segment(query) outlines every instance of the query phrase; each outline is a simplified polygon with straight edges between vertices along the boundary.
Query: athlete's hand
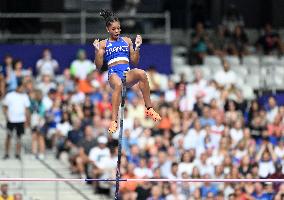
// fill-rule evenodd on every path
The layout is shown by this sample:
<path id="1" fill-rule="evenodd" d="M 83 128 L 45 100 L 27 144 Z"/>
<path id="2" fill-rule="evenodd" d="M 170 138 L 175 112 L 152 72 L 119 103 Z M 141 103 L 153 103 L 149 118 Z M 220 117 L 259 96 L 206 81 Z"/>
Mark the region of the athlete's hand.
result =
<path id="1" fill-rule="evenodd" d="M 99 50 L 100 46 L 100 44 L 99 39 L 95 39 L 97 40 L 94 40 L 93 45 L 97 51 Z"/>
<path id="2" fill-rule="evenodd" d="M 137 35 L 135 41 L 135 46 L 136 50 L 138 47 L 139 49 L 142 43 L 142 39 L 141 35 Z"/>

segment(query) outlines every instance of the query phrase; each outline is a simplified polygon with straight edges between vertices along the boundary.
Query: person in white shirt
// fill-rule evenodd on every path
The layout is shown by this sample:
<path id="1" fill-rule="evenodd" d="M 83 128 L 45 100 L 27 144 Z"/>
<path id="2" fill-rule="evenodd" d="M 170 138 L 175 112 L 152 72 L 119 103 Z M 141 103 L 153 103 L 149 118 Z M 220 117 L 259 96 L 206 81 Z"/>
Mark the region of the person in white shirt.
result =
<path id="1" fill-rule="evenodd" d="M 89 153 L 89 158 L 93 163 L 93 167 L 94 165 L 93 171 L 94 177 L 98 178 L 101 174 L 102 176 L 104 172 L 104 168 L 108 167 L 104 165 L 106 164 L 105 159 L 111 160 L 111 156 L 110 149 L 106 146 L 108 141 L 108 140 L 106 136 L 99 136 L 97 140 L 98 144 L 98 146 L 96 146 L 91 149 Z"/>
<path id="2" fill-rule="evenodd" d="M 222 70 L 216 72 L 215 77 L 214 75 L 214 79 L 218 84 L 220 86 L 224 86 L 222 87 L 228 88 L 232 85 L 235 85 L 237 82 L 237 77 L 234 71 L 230 70 L 230 66 L 228 62 L 226 60 L 222 60 L 223 68 Z"/>
<path id="3" fill-rule="evenodd" d="M 58 70 L 59 66 L 58 62 L 54 59 L 53 60 L 52 55 L 50 49 L 44 49 L 43 52 L 42 58 L 37 61 L 36 66 L 37 72 L 38 72 L 40 76 L 45 75 L 51 75 L 49 76 L 54 77 L 55 72 Z"/>
<path id="4" fill-rule="evenodd" d="M 186 196 L 183 194 L 182 194 L 180 189 L 177 184 L 178 183 L 171 183 L 170 186 L 170 194 L 167 195 L 165 199 L 166 200 L 186 200 Z"/>
<path id="5" fill-rule="evenodd" d="M 134 169 L 134 173 L 136 177 L 137 176 L 139 178 L 147 178 L 145 177 L 149 178 L 153 177 L 153 173 L 151 169 L 147 167 L 147 162 L 146 158 L 141 158 L 139 162 L 139 166 Z"/>
<path id="6" fill-rule="evenodd" d="M 80 80 L 84 80 L 86 79 L 88 74 L 94 70 L 95 70 L 95 65 L 90 60 L 86 58 L 86 54 L 85 50 L 81 49 L 78 52 L 77 56 L 78 58 L 71 63 L 71 70 L 70 68 L 71 75 Z"/>
<path id="7" fill-rule="evenodd" d="M 262 178 L 266 178 L 269 174 L 273 174 L 275 171 L 274 161 L 275 163 L 277 159 L 277 156 L 275 155 L 273 147 L 271 143 L 269 143 L 267 138 L 265 138 L 263 143 L 257 155 L 256 156 L 256 160 L 258 163 L 259 168 L 258 175 Z"/>
<path id="8" fill-rule="evenodd" d="M 30 104 L 30 101 L 28 96 L 24 91 L 24 85 L 19 81 L 16 91 L 11 92 L 6 95 L 3 101 L 3 110 L 7 123 L 7 135 L 5 143 L 5 152 L 4 159 L 8 159 L 9 157 L 10 142 L 12 135 L 13 131 L 15 130 L 17 135 L 16 152 L 16 158 L 20 160 L 21 146 L 21 136 L 24 134 L 25 130 L 25 124 L 28 120 L 28 116 Z"/>

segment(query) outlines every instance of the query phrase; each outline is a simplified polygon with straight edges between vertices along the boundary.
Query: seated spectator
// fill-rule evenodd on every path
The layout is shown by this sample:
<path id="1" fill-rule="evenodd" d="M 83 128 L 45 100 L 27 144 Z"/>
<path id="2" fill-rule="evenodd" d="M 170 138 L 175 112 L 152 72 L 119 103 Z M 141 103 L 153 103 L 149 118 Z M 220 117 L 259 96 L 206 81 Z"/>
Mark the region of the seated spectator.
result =
<path id="1" fill-rule="evenodd" d="M 79 147 L 79 152 L 75 159 L 75 168 L 76 170 L 79 174 L 81 178 L 87 178 L 86 167 L 87 164 L 91 163 L 91 161 L 88 156 L 90 152 L 91 149 L 96 146 L 97 143 L 94 137 L 93 128 L 90 126 L 86 126 L 84 132 L 84 138 L 80 141 L 78 145 Z"/>
<path id="2" fill-rule="evenodd" d="M 274 161 L 275 163 L 277 158 L 274 152 L 272 144 L 267 141 L 264 141 L 257 155 L 256 156 L 256 161 L 258 162 L 259 166 L 259 175 L 261 178 L 265 178 L 270 174 L 274 173 L 275 172 Z"/>
<path id="3" fill-rule="evenodd" d="M 81 49 L 80 49 L 77 54 L 77 59 L 72 62 L 70 68 L 70 72 L 72 76 L 79 80 L 84 80 L 88 77 L 86 76 L 95 69 L 95 67 L 94 63 L 87 59 L 87 56 L 85 50 Z"/>
<path id="4" fill-rule="evenodd" d="M 218 192 L 218 188 L 212 183 L 208 182 L 206 182 L 201 186 L 200 191 L 201 189 L 201 196 L 204 198 L 208 197 L 208 196 L 211 192 L 214 198 L 216 196 Z M 209 177 L 210 179 L 210 175 L 206 174 L 205 173 L 204 178 L 208 179 Z"/>
<path id="5" fill-rule="evenodd" d="M 242 113 L 238 110 L 236 102 L 232 100 L 228 100 L 230 101 L 227 101 L 224 107 L 225 107 L 225 121 L 226 125 L 231 126 L 233 126 L 236 122 L 236 121 L 244 119 L 242 117 Z"/>
<path id="6" fill-rule="evenodd" d="M 60 156 L 61 150 L 64 149 L 65 142 L 67 138 L 68 134 L 68 132 L 72 130 L 72 126 L 71 117 L 69 113 L 65 111 L 62 115 L 62 119 L 61 122 L 56 125 L 55 144 L 56 142 L 57 152 L 56 157 L 59 158 Z"/>
<path id="7" fill-rule="evenodd" d="M 179 188 L 177 184 L 178 183 L 171 183 L 170 186 L 170 194 L 167 195 L 165 199 L 166 200 L 177 200 L 175 199 L 182 200 L 186 200 L 186 196 L 180 193 Z"/>
<path id="8" fill-rule="evenodd" d="M 204 28 L 204 24 L 200 22 L 196 24 L 195 31 L 192 33 L 191 38 L 191 47 L 190 47 L 192 50 L 193 56 L 190 63 L 193 64 L 201 64 L 204 57 L 207 53 L 209 44 L 209 38 L 207 33 Z"/>
<path id="9" fill-rule="evenodd" d="M 36 69 L 39 76 L 48 75 L 52 77 L 53 78 L 55 74 L 55 72 L 59 69 L 59 65 L 57 61 L 56 60 L 52 58 L 52 54 L 50 50 L 51 49 L 44 49 L 42 54 L 42 58 L 37 61 L 36 64 Z"/>
<path id="10" fill-rule="evenodd" d="M 254 183 L 255 189 L 252 195 L 253 198 L 258 199 L 272 199 L 272 195 L 268 193 L 268 192 L 264 190 L 264 184 L 259 182 L 255 182 L 257 183 Z"/>
<path id="11" fill-rule="evenodd" d="M 64 70 L 62 75 L 58 75 L 56 78 L 57 82 L 61 84 L 63 84 L 64 88 L 64 93 L 69 93 L 74 91 L 75 87 L 75 83 L 71 76 L 70 71 L 71 70 L 67 68 L 65 69 Z"/>
<path id="12" fill-rule="evenodd" d="M 258 102 L 257 100 L 252 100 L 250 103 L 250 105 L 248 113 L 248 123 L 251 123 L 254 118 L 258 116 L 261 109 L 261 107 Z"/>
<path id="13" fill-rule="evenodd" d="M 279 141 L 278 140 L 278 145 L 276 146 L 274 151 L 276 155 L 278 160 L 282 160 L 284 157 L 284 137 L 281 137 Z"/>
<path id="14" fill-rule="evenodd" d="M 275 194 L 275 198 L 273 199 L 278 200 L 282 200 L 284 196 L 284 185 L 282 182 L 279 188 L 279 191 Z"/>
<path id="15" fill-rule="evenodd" d="M 210 40 L 210 47 L 209 45 L 210 51 L 211 53 L 218 56 L 223 56 L 225 52 L 224 51 L 228 42 L 228 38 L 225 31 L 225 27 L 221 25 L 218 25 L 213 34 L 211 35 Z"/>
<path id="16" fill-rule="evenodd" d="M 279 54 L 283 53 L 283 45 L 280 37 L 278 33 L 274 31 L 273 30 L 271 24 L 266 24 L 264 27 L 264 32 L 258 39 L 256 43 L 256 46 L 258 50 L 263 52 L 265 54 L 271 54 L 275 53 Z"/>
<path id="17" fill-rule="evenodd" d="M 108 172 L 105 169 L 109 167 L 105 165 L 111 158 L 111 154 L 110 150 L 107 146 L 108 141 L 107 137 L 103 136 L 99 136 L 97 139 L 98 146 L 92 147 L 88 155 L 90 162 L 92 162 L 91 166 L 92 168 L 92 177 L 95 178 L 99 178 L 108 176 L 104 173 Z M 99 184 L 94 182 L 93 184 L 95 187 L 99 186 Z M 98 188 L 97 188 L 98 190 L 100 189 Z"/>
<path id="18" fill-rule="evenodd" d="M 138 184 L 137 182 L 133 182 L 129 183 L 125 182 L 121 182 L 120 185 L 120 191 L 122 195 L 122 199 L 129 199 L 133 200 L 136 199 L 137 195 L 135 191 L 136 191 Z M 133 164 L 128 164 L 127 168 L 127 172 L 122 176 L 122 179 L 133 179 L 137 178 L 134 173 L 135 165 Z"/>
<path id="19" fill-rule="evenodd" d="M 79 145 L 82 139 L 83 141 L 84 137 L 84 133 L 81 128 L 81 122 L 79 118 L 73 118 L 73 129 L 68 132 L 67 139 L 66 138 L 64 149 L 61 150 L 64 151 L 64 150 L 68 151 L 69 156 L 69 160 L 71 167 L 71 171 L 72 173 L 76 173 L 75 158 L 78 156 L 79 152 Z"/>
<path id="20" fill-rule="evenodd" d="M 268 178 L 271 179 L 284 179 L 284 175 L 282 170 L 282 166 L 281 162 L 277 162 L 275 165 L 275 172 L 270 174 L 269 174 Z M 273 183 L 273 188 L 275 192 L 278 192 L 282 183 L 278 182 L 274 182 L 276 183 Z"/>
<path id="21" fill-rule="evenodd" d="M 23 194 L 17 193 L 15 194 L 14 195 L 14 200 L 23 200 L 22 195 Z"/>
<path id="22" fill-rule="evenodd" d="M 219 71 L 216 72 L 214 76 L 214 80 L 217 82 L 220 87 L 228 88 L 232 85 L 235 85 L 237 82 L 237 76 L 234 71 L 233 72 L 230 68 L 229 62 L 224 59 L 222 59 L 222 61 L 223 69 Z"/>
<path id="23" fill-rule="evenodd" d="M 270 97 L 269 97 L 268 101 L 268 105 L 266 107 L 266 117 L 269 123 L 273 123 L 274 119 L 276 116 L 278 112 L 279 108 L 277 104 L 277 103 L 276 99 L 272 96 Z"/>
<path id="24" fill-rule="evenodd" d="M 227 51 L 229 55 L 242 56 L 246 53 L 247 53 L 248 38 L 242 26 L 238 25 L 236 25 L 234 30 L 233 34 L 232 34 L 228 43 L 228 46 Z"/>
<path id="25" fill-rule="evenodd" d="M 199 120 L 197 118 L 194 123 L 193 128 L 190 129 L 186 135 L 184 139 L 184 149 L 187 150 L 192 148 L 196 150 L 198 156 L 204 149 L 204 141 L 206 134 L 206 132 L 202 127 Z"/>
<path id="26" fill-rule="evenodd" d="M 202 127 L 209 126 L 211 127 L 212 126 L 216 124 L 215 120 L 214 120 L 210 114 L 210 108 L 207 106 L 205 106 L 202 111 L 202 117 L 200 119 L 200 123 Z"/>
<path id="27" fill-rule="evenodd" d="M 147 198 L 147 200 L 165 200 L 162 196 L 162 188 L 160 186 L 156 185 L 154 185 L 151 190 L 151 194 L 150 197 Z"/>
<path id="28" fill-rule="evenodd" d="M 194 153 L 193 155 L 192 151 L 186 151 L 182 154 L 181 158 L 181 162 L 178 164 L 177 175 L 180 178 L 184 172 L 185 173 L 186 173 L 190 175 L 192 174 L 192 172 L 194 165 L 193 161 L 194 159 Z M 171 173 L 173 169 L 173 165 L 172 168 Z"/>
<path id="29" fill-rule="evenodd" d="M 139 162 L 139 166 L 134 169 L 134 173 L 136 177 L 141 178 L 149 178 L 153 177 L 153 173 L 151 169 L 148 167 L 147 166 L 147 162 L 146 158 L 141 158 Z"/>
<path id="30" fill-rule="evenodd" d="M 40 82 L 37 86 L 38 89 L 42 91 L 44 97 L 45 96 L 46 96 L 48 92 L 52 89 L 56 89 L 56 85 L 52 80 L 50 75 L 48 74 L 43 74 L 45 75 L 41 76 L 42 80 Z"/>
<path id="31" fill-rule="evenodd" d="M 14 200 L 13 195 L 9 195 L 8 192 L 8 188 L 9 190 L 8 185 L 9 184 L 1 184 L 0 190 L 1 190 L 0 200 Z"/>
<path id="32" fill-rule="evenodd" d="M 268 132 L 269 135 L 273 137 L 280 138 L 284 131 L 284 124 L 282 122 L 282 116 L 278 114 L 277 114 L 274 119 L 273 123 L 268 124 L 267 128 Z"/>
<path id="33" fill-rule="evenodd" d="M 236 146 L 243 137 L 244 136 L 243 132 L 243 128 L 242 121 L 240 120 L 236 120 L 234 124 L 233 123 L 233 127 L 230 130 L 230 136 L 232 140 L 232 145 L 235 146 Z"/>
<path id="34" fill-rule="evenodd" d="M 135 191 L 137 194 L 137 200 L 144 200 L 148 198 L 151 194 L 151 191 L 152 183 L 148 182 L 146 182 L 142 183 L 138 184 L 138 185 Z"/>

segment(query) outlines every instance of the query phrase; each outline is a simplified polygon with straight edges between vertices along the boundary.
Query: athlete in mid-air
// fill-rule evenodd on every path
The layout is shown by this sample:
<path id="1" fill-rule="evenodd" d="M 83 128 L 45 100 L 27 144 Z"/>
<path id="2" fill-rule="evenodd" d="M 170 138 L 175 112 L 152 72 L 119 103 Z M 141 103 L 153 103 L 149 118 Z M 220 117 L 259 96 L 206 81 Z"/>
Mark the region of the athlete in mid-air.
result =
<path id="1" fill-rule="evenodd" d="M 130 62 L 134 65 L 138 64 L 140 55 L 139 53 L 140 47 L 142 43 L 142 37 L 139 35 L 136 36 L 135 43 L 135 49 L 133 48 L 133 44 L 130 38 L 120 36 L 121 28 L 119 20 L 114 14 L 114 13 L 108 10 L 102 10 L 100 14 L 105 20 L 106 24 L 106 29 L 109 34 L 109 38 L 101 41 L 97 39 L 93 42 L 95 49 L 95 61 L 96 67 L 100 69 L 103 65 L 105 61 L 108 66 L 108 78 L 110 85 L 113 90 L 112 97 L 112 120 L 108 132 L 111 134 L 117 131 L 118 125 L 118 114 L 119 106 L 121 101 L 122 81 L 124 77 L 124 72 L 126 72 L 126 86 L 129 88 L 137 83 L 142 93 L 145 104 L 145 115 L 151 118 L 155 121 L 161 120 L 160 115 L 152 108 L 152 104 L 150 98 L 150 90 L 148 81 L 147 76 L 144 70 L 138 69 L 130 69 Z"/>

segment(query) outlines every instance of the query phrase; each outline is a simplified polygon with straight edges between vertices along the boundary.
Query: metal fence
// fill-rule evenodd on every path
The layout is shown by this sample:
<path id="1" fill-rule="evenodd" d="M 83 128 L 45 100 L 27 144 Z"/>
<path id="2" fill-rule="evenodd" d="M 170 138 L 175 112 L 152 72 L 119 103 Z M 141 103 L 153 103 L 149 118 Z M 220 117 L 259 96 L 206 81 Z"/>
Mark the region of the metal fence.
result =
<path id="1" fill-rule="evenodd" d="M 51 32 L 43 30 L 39 33 L 22 33 L 18 34 L 9 32 L 9 30 L 0 30 L 0 43 L 9 43 L 22 42 L 26 43 L 30 42 L 37 43 L 45 43 L 45 41 L 56 41 L 60 40 L 67 43 L 78 43 L 85 44 L 88 40 L 96 38 L 105 38 L 109 35 L 103 32 L 105 29 L 103 23 L 98 23 L 102 20 L 98 13 L 91 13 L 84 11 L 73 13 L 0 13 L 0 21 L 9 23 L 9 20 L 16 19 L 26 20 L 27 19 L 39 19 L 39 23 L 43 24 L 47 21 L 55 22 L 59 24 L 62 30 L 55 32 Z M 118 14 L 119 20 L 131 20 L 138 21 L 144 27 L 145 32 L 141 34 L 142 38 L 169 44 L 171 41 L 171 24 L 170 13 L 167 11 L 163 13 L 139 13 L 132 15 L 125 13 Z M 79 30 L 76 32 L 68 31 L 65 26 L 68 26 L 68 22 L 77 22 L 70 25 L 76 27 L 74 29 Z M 123 32 L 131 37 L 133 37 L 140 32 Z M 95 30 L 101 30 L 99 31 L 90 31 L 88 26 L 95 26 Z M 159 23 L 154 23 L 158 20 Z"/>

